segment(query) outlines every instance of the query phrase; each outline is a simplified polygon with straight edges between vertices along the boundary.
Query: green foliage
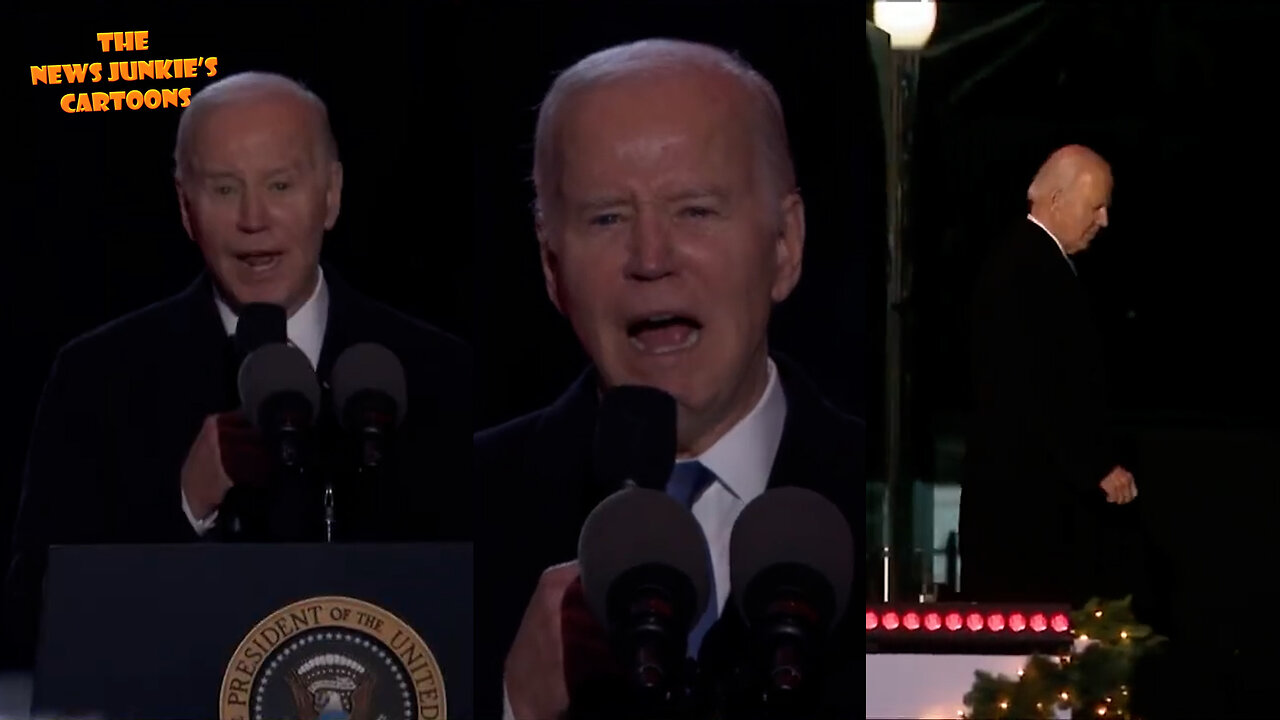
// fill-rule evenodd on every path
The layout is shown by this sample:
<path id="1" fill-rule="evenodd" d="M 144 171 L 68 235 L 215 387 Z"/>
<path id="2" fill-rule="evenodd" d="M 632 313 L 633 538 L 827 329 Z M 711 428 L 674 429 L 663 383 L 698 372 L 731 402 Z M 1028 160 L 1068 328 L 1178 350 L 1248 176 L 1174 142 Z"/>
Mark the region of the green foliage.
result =
<path id="1" fill-rule="evenodd" d="M 1131 597 L 1113 601 L 1090 600 L 1083 608 L 1071 614 L 1072 633 L 1077 639 L 1070 655 L 1060 658 L 1033 655 L 1016 678 L 977 671 L 973 687 L 963 698 L 968 711 L 965 717 L 974 719 L 1053 718 L 1055 709 L 1070 709 L 1073 719 L 1096 718 L 1131 720 L 1128 690 L 1137 661 L 1146 651 L 1165 640 L 1147 627 L 1136 622 L 1131 609 Z"/>

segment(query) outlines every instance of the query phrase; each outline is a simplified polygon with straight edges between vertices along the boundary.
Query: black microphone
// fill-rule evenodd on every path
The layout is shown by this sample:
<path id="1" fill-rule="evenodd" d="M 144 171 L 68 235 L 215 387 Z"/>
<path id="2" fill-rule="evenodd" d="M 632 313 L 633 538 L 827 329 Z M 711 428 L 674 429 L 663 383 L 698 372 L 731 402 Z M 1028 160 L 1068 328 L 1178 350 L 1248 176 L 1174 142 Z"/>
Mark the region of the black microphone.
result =
<path id="1" fill-rule="evenodd" d="M 254 351 L 266 344 L 275 343 L 285 344 L 287 340 L 287 313 L 283 306 L 267 303 L 250 303 L 241 307 L 237 317 L 237 322 L 234 337 L 234 345 L 237 356 L 241 361 Z"/>
<path id="2" fill-rule="evenodd" d="M 579 538 L 578 555 L 583 591 L 590 611 L 604 628 L 626 674 L 621 707 L 640 716 L 672 716 L 687 700 L 686 655 L 688 634 L 710 600 L 711 572 L 704 534 L 694 517 L 675 500 L 659 490 L 630 487 L 615 492 L 599 504 L 586 519 Z"/>
<path id="3" fill-rule="evenodd" d="M 602 396 L 597 418 L 593 448 L 593 465 L 596 477 L 605 487 L 613 488 L 631 485 L 652 489 L 663 489 L 674 467 L 676 451 L 676 403 L 672 396 L 659 389 L 643 386 L 619 386 L 606 391 Z"/>
<path id="4" fill-rule="evenodd" d="M 238 374 L 245 359 L 254 351 L 268 343 L 287 343 L 287 314 L 283 306 L 267 303 L 248 303 L 240 307 L 233 339 L 234 369 L 237 375 L 231 379 L 231 385 L 235 387 L 235 402 L 239 399 Z M 229 489 L 220 508 L 222 520 L 219 525 L 228 538 L 243 538 L 253 524 L 263 525 L 263 520 L 252 517 L 261 511 L 261 493 L 244 486 L 236 485 Z"/>
<path id="5" fill-rule="evenodd" d="M 347 348 L 336 361 L 331 376 L 334 406 L 341 427 L 359 440 L 361 467 L 371 469 L 382 465 L 388 439 L 403 421 L 407 408 L 407 384 L 404 369 L 396 355 L 382 345 L 374 343 L 361 343 Z"/>
<path id="6" fill-rule="evenodd" d="M 269 442 L 276 457 L 286 468 L 302 470 L 305 433 L 313 424 L 320 405 L 320 389 L 311 363 L 300 349 L 281 343 L 274 342 L 263 345 L 249 354 L 240 367 L 238 385 L 243 410 L 247 418 Z"/>
<path id="7" fill-rule="evenodd" d="M 751 647 L 745 668 L 748 688 L 743 701 L 752 706 L 744 711 L 755 717 L 813 717 L 825 640 L 846 609 L 854 573 L 853 536 L 847 519 L 837 507 L 815 491 L 796 487 L 772 488 L 746 505 L 734 525 L 730 541 L 730 571 L 737 607 L 751 630 Z"/>

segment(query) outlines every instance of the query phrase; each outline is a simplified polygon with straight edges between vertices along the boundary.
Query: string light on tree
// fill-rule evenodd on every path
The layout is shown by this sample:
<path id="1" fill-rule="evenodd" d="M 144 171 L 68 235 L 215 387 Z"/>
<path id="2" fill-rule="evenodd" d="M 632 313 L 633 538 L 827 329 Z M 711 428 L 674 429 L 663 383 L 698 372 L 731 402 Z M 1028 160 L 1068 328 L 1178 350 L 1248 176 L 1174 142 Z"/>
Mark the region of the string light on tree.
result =
<path id="1" fill-rule="evenodd" d="M 1137 658 L 1164 638 L 1154 635 L 1150 628 L 1136 623 L 1129 608 L 1130 598 L 1118 601 L 1091 600 L 1082 610 L 1071 614 L 1074 641 L 1068 654 L 1055 658 L 1033 655 L 1015 677 L 978 672 L 973 686 L 963 699 L 969 711 L 962 718 L 1053 718 L 1055 710 L 1070 711 L 1075 718 L 1090 716 L 1134 720 L 1129 708 L 1128 684 Z"/>

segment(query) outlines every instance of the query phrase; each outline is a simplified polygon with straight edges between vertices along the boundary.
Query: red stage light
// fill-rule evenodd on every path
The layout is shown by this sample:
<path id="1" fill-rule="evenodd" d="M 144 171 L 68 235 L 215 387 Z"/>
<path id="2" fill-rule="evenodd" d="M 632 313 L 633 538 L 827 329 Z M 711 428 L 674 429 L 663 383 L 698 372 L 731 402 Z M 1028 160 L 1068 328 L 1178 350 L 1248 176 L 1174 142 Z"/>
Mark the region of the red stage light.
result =
<path id="1" fill-rule="evenodd" d="M 932 639 L 923 642 L 952 642 L 1030 644 L 1056 647 L 1070 641 L 1071 617 L 1065 605 L 1033 604 L 1018 606 L 966 602 L 929 604 L 904 603 L 898 606 L 868 604 L 866 612 L 866 626 L 869 642 L 878 636 L 888 643 L 894 642 L 887 635 L 897 635 L 904 644 L 924 640 L 917 635 L 923 634 L 954 636 L 952 640 Z"/>

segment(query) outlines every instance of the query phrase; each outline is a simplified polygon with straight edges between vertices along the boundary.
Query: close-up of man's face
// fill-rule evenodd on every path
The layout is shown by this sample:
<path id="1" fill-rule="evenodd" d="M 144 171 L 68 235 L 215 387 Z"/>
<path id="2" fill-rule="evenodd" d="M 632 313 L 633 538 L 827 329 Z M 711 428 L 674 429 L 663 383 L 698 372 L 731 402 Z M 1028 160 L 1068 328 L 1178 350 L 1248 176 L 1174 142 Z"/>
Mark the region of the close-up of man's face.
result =
<path id="1" fill-rule="evenodd" d="M 184 227 L 199 247 L 221 290 L 233 305 L 260 302 L 279 304 L 293 312 L 309 298 L 317 283 L 317 266 L 324 233 L 333 227 L 338 215 L 342 183 L 342 167 L 327 150 L 318 109 L 291 93 L 264 93 L 228 100 L 203 109 L 192 130 L 187 158 L 177 180 Z"/>
<path id="2" fill-rule="evenodd" d="M 788 296 L 798 280 L 803 239 L 803 210 L 798 195 L 778 186 L 765 159 L 746 91 L 724 72 L 692 71 L 617 81 L 582 92 L 567 103 L 557 127 L 556 189 L 541 229 L 544 267 L 550 296 L 570 322 L 607 386 L 639 384 L 657 387 L 675 395 L 682 413 L 700 415 L 743 404 L 745 387 L 763 372 L 767 328 L 772 306 Z"/>

